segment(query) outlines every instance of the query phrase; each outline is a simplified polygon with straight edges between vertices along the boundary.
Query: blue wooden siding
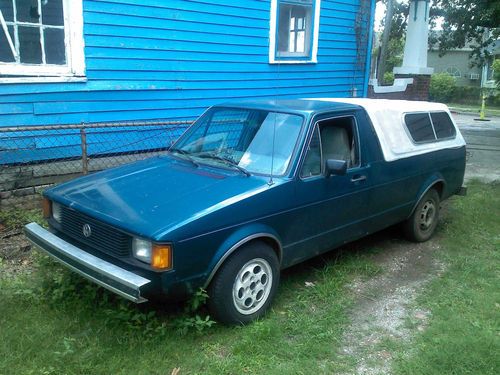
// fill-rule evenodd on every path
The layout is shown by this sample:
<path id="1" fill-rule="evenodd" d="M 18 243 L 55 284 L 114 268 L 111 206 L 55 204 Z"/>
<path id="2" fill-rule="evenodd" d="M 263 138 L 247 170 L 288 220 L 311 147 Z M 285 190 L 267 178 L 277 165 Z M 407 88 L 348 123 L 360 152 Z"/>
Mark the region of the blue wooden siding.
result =
<path id="1" fill-rule="evenodd" d="M 32 84 L 0 84 L 0 126 L 69 124 L 87 122 L 172 119 L 190 120 L 196 117 L 208 106 L 227 100 L 257 97 L 309 97 L 328 96 L 349 97 L 355 89 L 360 96 L 365 88 L 366 45 L 360 54 L 360 42 L 356 40 L 356 16 L 362 0 L 321 0 L 318 64 L 270 65 L 268 61 L 270 0 L 201 0 L 197 1 L 165 0 L 83 0 L 86 72 L 87 82 Z"/>
<path id="2" fill-rule="evenodd" d="M 362 4 L 374 3 L 370 0 L 321 0 L 318 64 L 269 64 L 269 38 L 270 0 L 200 0 L 193 1 L 171 0 L 83 0 L 86 82 L 0 84 L 0 127 L 71 124 L 141 120 L 193 120 L 209 106 L 226 101 L 251 98 L 350 97 L 355 90 L 359 96 L 366 90 L 367 79 L 365 72 L 369 22 L 363 21 L 361 37 L 359 31 L 359 12 Z M 53 159 L 77 157 L 81 154 L 79 130 L 66 130 L 60 133 L 46 132 L 0 133 L 0 165 Z M 178 126 L 168 133 L 163 130 L 149 128 L 101 130 L 88 130 L 88 154 L 107 155 L 114 152 L 127 152 L 164 147 L 183 130 Z M 102 143 L 103 132 L 114 132 L 112 145 Z"/>

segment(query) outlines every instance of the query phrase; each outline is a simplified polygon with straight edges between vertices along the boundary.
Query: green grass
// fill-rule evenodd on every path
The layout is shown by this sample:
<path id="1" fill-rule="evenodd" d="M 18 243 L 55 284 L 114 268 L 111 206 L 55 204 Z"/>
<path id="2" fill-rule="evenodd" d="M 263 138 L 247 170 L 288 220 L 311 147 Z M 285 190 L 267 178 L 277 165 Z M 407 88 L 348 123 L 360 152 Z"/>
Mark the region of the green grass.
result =
<path id="1" fill-rule="evenodd" d="M 19 229 L 26 224 L 34 221 L 40 223 L 44 222 L 42 215 L 41 209 L 31 209 L 27 210 L 21 209 L 5 209 L 0 211 L 0 230 L 4 230 Z"/>
<path id="2" fill-rule="evenodd" d="M 495 375 L 500 373 L 500 284 L 499 279 L 500 261 L 500 185 L 483 185 L 476 182 L 469 185 L 469 195 L 464 199 L 455 200 L 444 226 L 445 232 L 440 243 L 444 251 L 439 252 L 439 257 L 447 266 L 445 273 L 431 283 L 417 301 L 418 305 L 430 311 L 431 315 L 428 328 L 413 341 L 411 347 L 397 347 L 398 357 L 394 365 L 395 374 L 427 375 L 458 374 L 488 374 Z"/>
<path id="3" fill-rule="evenodd" d="M 351 366 L 345 359 L 341 363 L 337 355 L 344 329 L 348 321 L 347 311 L 352 301 L 344 286 L 355 277 L 369 277 L 379 270 L 368 261 L 368 250 L 361 254 L 336 252 L 286 271 L 275 306 L 265 319 L 244 327 L 227 327 L 216 325 L 198 332 L 195 327 L 182 335 L 178 331 L 190 317 L 174 309 L 166 311 L 153 305 L 137 306 L 119 300 L 42 258 L 39 273 L 12 280 L 0 280 L 0 374 L 170 374 L 173 368 L 181 367 L 181 374 L 218 374 L 225 373 L 276 374 L 280 373 L 308 374 L 314 369 L 324 373 L 330 373 Z M 314 286 L 305 286 L 306 281 L 313 282 Z"/>

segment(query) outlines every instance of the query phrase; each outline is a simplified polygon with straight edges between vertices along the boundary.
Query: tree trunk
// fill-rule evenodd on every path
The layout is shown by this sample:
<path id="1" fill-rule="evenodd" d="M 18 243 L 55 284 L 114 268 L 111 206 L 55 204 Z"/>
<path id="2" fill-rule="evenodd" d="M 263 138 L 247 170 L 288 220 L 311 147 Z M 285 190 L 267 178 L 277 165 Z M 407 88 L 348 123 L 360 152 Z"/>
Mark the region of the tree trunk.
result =
<path id="1" fill-rule="evenodd" d="M 380 56 L 378 67 L 377 77 L 379 84 L 383 82 L 383 78 L 386 68 L 387 53 L 391 30 L 394 7 L 394 0 L 387 0 L 386 5 L 386 11 L 384 25 L 384 30 L 382 36 Z"/>

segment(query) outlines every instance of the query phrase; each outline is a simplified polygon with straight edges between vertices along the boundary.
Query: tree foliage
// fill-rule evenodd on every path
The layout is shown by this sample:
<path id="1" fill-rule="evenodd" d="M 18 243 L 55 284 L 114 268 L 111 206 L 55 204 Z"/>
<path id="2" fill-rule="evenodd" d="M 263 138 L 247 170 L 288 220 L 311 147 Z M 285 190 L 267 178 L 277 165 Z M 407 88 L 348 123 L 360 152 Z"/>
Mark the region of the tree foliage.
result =
<path id="1" fill-rule="evenodd" d="M 500 36 L 500 0 L 480 0 L 476 1 L 466 0 L 434 0 L 430 9 L 430 25 L 432 31 L 429 36 L 429 44 L 439 49 L 440 55 L 444 55 L 447 51 L 458 48 L 468 47 L 472 49 L 471 55 L 473 64 L 481 66 L 486 62 L 491 62 L 493 58 L 492 47 Z M 391 29 L 389 40 L 401 40 L 405 38 L 409 9 L 409 2 L 398 0 L 393 3 L 394 11 L 390 31 Z M 442 20 L 442 32 L 436 32 L 437 20 Z M 377 0 L 382 2 L 387 4 L 387 0 Z M 383 22 L 381 26 L 385 28 Z"/>
<path id="2" fill-rule="evenodd" d="M 441 55 L 452 49 L 458 48 L 462 48 L 467 45 L 473 49 L 471 55 L 476 65 L 481 65 L 488 61 L 492 61 L 491 47 L 500 35 L 500 1 L 496 0 L 480 0 L 476 1 L 464 0 L 435 0 L 433 5 L 431 17 L 443 17 L 443 30 L 437 37 L 438 47 Z"/>

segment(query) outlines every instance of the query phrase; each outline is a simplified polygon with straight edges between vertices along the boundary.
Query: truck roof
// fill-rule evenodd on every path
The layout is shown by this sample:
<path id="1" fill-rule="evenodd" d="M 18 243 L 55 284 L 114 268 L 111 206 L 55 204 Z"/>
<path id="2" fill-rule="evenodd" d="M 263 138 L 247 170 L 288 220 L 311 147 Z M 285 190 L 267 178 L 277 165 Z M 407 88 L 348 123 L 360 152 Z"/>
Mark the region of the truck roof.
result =
<path id="1" fill-rule="evenodd" d="M 303 99 L 276 99 L 248 100 L 224 103 L 217 106 L 235 107 L 294 113 L 309 116 L 319 112 L 353 110 L 363 108 L 367 113 L 378 137 L 386 162 L 443 149 L 465 146 L 465 142 L 447 106 L 443 104 L 430 102 L 382 99 L 354 98 L 305 98 Z M 420 112 L 447 112 L 456 131 L 455 138 L 437 140 L 424 143 L 415 143 L 410 136 L 405 124 L 405 114 Z"/>
<path id="2" fill-rule="evenodd" d="M 238 107 L 245 108 L 287 112 L 308 115 L 312 113 L 321 112 L 332 110 L 341 110 L 358 109 L 359 105 L 347 102 L 318 100 L 312 99 L 260 99 L 256 100 L 247 100 L 226 102 L 216 106 Z"/>

